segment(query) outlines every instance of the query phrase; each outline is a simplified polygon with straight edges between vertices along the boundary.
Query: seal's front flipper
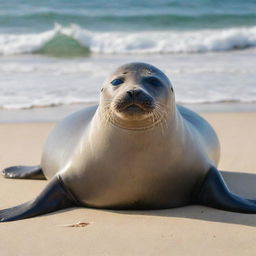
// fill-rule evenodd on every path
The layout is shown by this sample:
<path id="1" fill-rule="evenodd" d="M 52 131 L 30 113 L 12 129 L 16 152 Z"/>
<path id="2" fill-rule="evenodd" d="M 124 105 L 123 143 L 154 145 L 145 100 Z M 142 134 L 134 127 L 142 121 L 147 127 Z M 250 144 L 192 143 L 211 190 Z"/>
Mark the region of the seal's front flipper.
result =
<path id="1" fill-rule="evenodd" d="M 71 193 L 71 192 L 67 190 L 59 177 L 54 177 L 46 187 L 37 198 L 26 203 L 19 205 L 15 207 L 3 210 L 0 211 L 0 222 L 13 221 L 32 217 L 56 211 L 62 209 L 72 207 L 78 205 L 77 201 Z"/>
<path id="2" fill-rule="evenodd" d="M 243 198 L 229 191 L 219 171 L 215 167 L 211 167 L 203 183 L 201 188 L 194 201 L 197 204 L 205 205 L 211 207 L 229 211 L 245 213 L 256 213 L 256 200 L 252 200 Z"/>
<path id="3" fill-rule="evenodd" d="M 15 166 L 7 168 L 3 170 L 2 169 L 2 174 L 5 178 L 24 179 L 46 179 L 44 175 L 40 166 Z"/>

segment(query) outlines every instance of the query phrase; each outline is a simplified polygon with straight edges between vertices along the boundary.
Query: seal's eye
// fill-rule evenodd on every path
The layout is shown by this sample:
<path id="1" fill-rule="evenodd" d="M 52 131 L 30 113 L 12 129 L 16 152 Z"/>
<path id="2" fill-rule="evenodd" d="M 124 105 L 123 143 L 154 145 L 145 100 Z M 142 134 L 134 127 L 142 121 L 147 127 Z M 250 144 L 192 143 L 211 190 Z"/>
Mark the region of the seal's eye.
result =
<path id="1" fill-rule="evenodd" d="M 145 80 L 146 82 L 154 86 L 161 86 L 162 84 L 160 80 L 158 78 L 154 77 L 146 77 Z"/>
<path id="2" fill-rule="evenodd" d="M 122 79 L 115 79 L 110 83 L 114 86 L 117 86 L 123 83 L 125 81 Z"/>

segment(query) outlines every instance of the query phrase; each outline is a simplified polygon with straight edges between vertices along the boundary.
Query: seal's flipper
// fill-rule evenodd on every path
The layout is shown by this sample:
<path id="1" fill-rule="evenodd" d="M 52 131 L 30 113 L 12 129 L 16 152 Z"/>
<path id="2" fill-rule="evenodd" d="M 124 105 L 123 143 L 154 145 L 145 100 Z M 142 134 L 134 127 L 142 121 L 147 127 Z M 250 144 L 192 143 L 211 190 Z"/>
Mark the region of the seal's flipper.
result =
<path id="1" fill-rule="evenodd" d="M 194 201 L 197 204 L 199 204 L 224 210 L 236 212 L 247 213 L 256 213 L 256 200 L 252 200 L 243 198 L 229 191 L 219 171 L 213 166 L 209 171 L 205 179 L 201 188 Z"/>
<path id="2" fill-rule="evenodd" d="M 40 166 L 15 166 L 7 168 L 3 170 L 2 169 L 2 174 L 5 178 L 24 179 L 46 179 L 44 175 Z"/>
<path id="3" fill-rule="evenodd" d="M 37 216 L 56 211 L 62 209 L 71 207 L 79 205 L 77 201 L 70 191 L 67 190 L 59 177 L 54 177 L 46 187 L 37 198 L 26 203 L 17 206 L 12 208 L 6 209 L 0 211 L 0 222 L 13 221 L 32 217 Z"/>

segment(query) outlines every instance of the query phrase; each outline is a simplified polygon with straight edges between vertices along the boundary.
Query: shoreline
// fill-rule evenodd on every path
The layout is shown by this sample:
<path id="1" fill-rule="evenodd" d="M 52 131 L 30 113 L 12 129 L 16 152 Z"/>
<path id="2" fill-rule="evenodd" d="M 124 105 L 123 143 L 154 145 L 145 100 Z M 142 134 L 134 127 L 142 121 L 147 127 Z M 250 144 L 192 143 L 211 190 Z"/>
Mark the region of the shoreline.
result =
<path id="1" fill-rule="evenodd" d="M 81 109 L 88 106 L 92 105 L 94 104 L 74 104 L 72 105 L 65 105 L 50 107 L 41 108 L 21 109 L 0 109 L 0 124 L 5 123 L 40 123 L 45 122 L 49 123 L 53 122 L 57 122 L 61 120 L 68 115 Z M 200 114 L 203 113 L 247 113 L 256 112 L 256 103 L 206 103 L 202 104 L 180 104 Z"/>

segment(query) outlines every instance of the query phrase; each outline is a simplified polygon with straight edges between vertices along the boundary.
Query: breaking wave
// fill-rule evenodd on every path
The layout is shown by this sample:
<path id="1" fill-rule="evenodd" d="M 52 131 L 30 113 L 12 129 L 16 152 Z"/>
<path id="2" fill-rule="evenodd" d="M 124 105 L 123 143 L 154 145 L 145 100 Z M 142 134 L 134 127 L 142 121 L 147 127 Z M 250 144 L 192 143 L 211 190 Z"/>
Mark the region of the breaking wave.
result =
<path id="1" fill-rule="evenodd" d="M 157 31 L 123 32 L 95 32 L 87 30 L 75 24 L 66 27 L 56 24 L 53 29 L 41 33 L 33 34 L 0 34 L 0 55 L 26 54 L 31 53 L 55 56 L 85 56 L 91 53 L 104 54 L 132 54 L 173 53 L 201 53 L 215 51 L 226 51 L 256 47 L 256 26 L 252 27 L 244 27 L 225 29 L 206 30 L 184 31 Z"/>

